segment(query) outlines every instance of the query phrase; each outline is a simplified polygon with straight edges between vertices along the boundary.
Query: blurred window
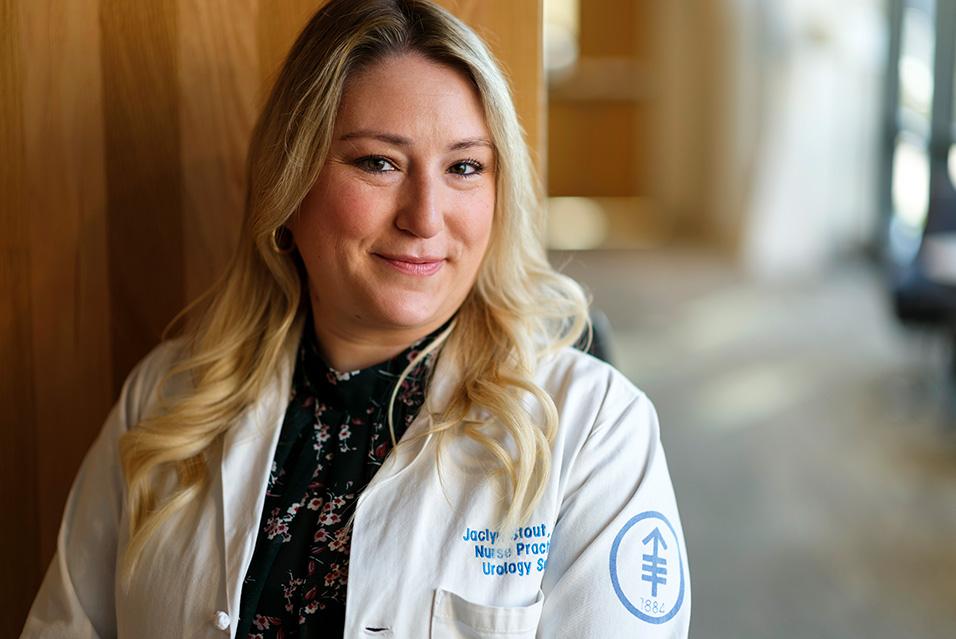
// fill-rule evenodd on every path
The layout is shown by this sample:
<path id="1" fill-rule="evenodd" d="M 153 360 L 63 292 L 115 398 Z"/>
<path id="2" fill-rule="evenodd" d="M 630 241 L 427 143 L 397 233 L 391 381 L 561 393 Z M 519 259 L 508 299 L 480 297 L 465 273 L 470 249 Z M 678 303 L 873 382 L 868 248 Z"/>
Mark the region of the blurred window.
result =
<path id="1" fill-rule="evenodd" d="M 954 52 L 953 68 L 952 69 L 953 77 L 952 112 L 950 118 L 950 145 L 947 160 L 948 174 L 952 184 L 956 189 L 956 52 Z"/>
<path id="2" fill-rule="evenodd" d="M 956 143 L 950 145 L 950 148 L 948 154 L 947 163 L 950 180 L 956 188 Z M 956 117 L 954 117 L 954 139 L 956 139 Z"/>
<path id="3" fill-rule="evenodd" d="M 549 80 L 553 81 L 565 77 L 571 73 L 577 63 L 579 55 L 579 27 L 580 19 L 579 0 L 546 0 L 544 4 L 544 63 Z"/>
<path id="4" fill-rule="evenodd" d="M 907 263 L 918 249 L 929 208 L 931 163 L 929 152 L 934 84 L 936 0 L 905 0 L 903 7 L 898 65 L 899 83 L 899 102 L 896 115 L 898 130 L 893 149 L 891 190 L 893 211 L 890 227 L 890 249 L 896 259 Z"/>
<path id="5" fill-rule="evenodd" d="M 899 65 L 901 118 L 903 127 L 928 137 L 933 95 L 933 69 L 935 41 L 934 20 L 934 0 L 908 1 L 903 16 Z"/>
<path id="6" fill-rule="evenodd" d="M 917 232 L 921 232 L 926 219 L 929 200 L 930 164 L 925 141 L 904 132 L 898 137 L 893 157 L 893 199 L 895 214 L 906 227 Z"/>

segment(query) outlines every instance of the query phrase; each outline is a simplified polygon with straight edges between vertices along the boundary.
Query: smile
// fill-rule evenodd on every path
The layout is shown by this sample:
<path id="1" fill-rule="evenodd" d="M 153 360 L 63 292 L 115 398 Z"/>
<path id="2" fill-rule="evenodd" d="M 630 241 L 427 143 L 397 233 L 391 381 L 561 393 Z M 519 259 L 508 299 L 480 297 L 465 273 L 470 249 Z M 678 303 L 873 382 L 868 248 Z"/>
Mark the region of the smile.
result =
<path id="1" fill-rule="evenodd" d="M 378 254 L 373 254 L 378 258 L 393 269 L 405 274 L 417 276 L 431 276 L 438 272 L 443 266 L 446 260 L 442 258 L 438 258 L 406 256 L 389 256 Z"/>

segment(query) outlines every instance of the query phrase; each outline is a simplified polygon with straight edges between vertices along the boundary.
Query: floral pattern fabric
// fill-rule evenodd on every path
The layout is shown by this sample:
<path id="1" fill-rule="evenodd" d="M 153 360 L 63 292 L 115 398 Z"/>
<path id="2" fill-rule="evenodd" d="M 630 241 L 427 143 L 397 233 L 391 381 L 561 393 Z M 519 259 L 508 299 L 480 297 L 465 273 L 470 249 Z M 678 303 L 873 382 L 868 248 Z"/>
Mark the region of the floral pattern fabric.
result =
<path id="1" fill-rule="evenodd" d="M 309 316 L 298 351 L 289 402 L 270 473 L 256 547 L 243 584 L 237 637 L 248 639 L 331 637 L 343 635 L 352 517 L 357 496 L 380 467 L 392 446 L 387 419 L 388 405 L 400 374 L 440 329 L 392 359 L 370 368 L 344 373 L 333 370 L 322 360 Z M 396 438 L 400 438 L 423 404 L 433 354 L 428 356 L 404 379 L 395 399 L 393 418 Z"/>

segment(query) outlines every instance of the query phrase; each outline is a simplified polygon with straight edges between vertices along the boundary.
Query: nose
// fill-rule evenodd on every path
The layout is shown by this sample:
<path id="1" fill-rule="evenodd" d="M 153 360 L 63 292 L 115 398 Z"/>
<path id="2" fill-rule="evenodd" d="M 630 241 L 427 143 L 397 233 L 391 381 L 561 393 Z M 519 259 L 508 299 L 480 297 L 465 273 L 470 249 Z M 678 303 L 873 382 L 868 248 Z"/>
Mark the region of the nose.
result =
<path id="1" fill-rule="evenodd" d="M 442 186 L 439 179 L 428 175 L 423 172 L 417 175 L 410 175 L 403 188 L 403 195 L 396 217 L 395 224 L 401 230 L 421 238 L 432 238 L 442 230 L 444 222 L 441 200 L 441 192 Z"/>

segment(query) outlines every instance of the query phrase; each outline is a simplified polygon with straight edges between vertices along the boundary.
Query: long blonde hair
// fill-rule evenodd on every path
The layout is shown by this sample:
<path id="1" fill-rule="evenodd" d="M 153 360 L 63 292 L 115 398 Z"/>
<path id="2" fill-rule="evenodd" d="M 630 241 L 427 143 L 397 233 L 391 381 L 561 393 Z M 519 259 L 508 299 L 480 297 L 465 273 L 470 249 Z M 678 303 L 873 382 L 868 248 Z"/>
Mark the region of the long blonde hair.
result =
<path id="1" fill-rule="evenodd" d="M 479 37 L 455 17 L 427 0 L 332 0 L 316 13 L 293 45 L 254 129 L 248 153 L 246 210 L 239 244 L 221 280 L 173 321 L 171 326 L 183 324 L 183 354 L 162 382 L 184 374 L 190 381 L 190 392 L 170 399 L 164 411 L 135 425 L 120 440 L 120 454 L 127 485 L 130 540 L 123 558 L 123 573 L 131 575 L 149 537 L 171 514 L 197 499 L 210 481 L 205 452 L 267 388 L 293 339 L 297 341 L 308 301 L 305 272 L 297 255 L 273 251 L 273 234 L 298 208 L 323 166 L 343 90 L 350 74 L 387 56 L 413 51 L 466 73 L 478 89 L 495 148 L 497 165 L 496 200 L 491 240 L 476 281 L 442 347 L 442 357 L 453 357 L 462 378 L 441 413 L 433 416 L 431 432 L 442 438 L 463 434 L 481 443 L 500 463 L 500 474 L 508 479 L 512 494 L 502 520 L 511 525 L 528 517 L 542 495 L 550 469 L 550 446 L 559 423 L 553 400 L 532 381 L 540 358 L 575 341 L 587 328 L 587 301 L 579 285 L 550 268 L 542 242 L 544 218 L 531 162 L 506 79 Z M 480 407 L 509 434 L 514 452 L 468 416 Z M 158 473 L 176 471 L 176 490 L 159 500 Z M 536 420 L 521 401 L 529 393 L 537 402 L 540 418 Z"/>

